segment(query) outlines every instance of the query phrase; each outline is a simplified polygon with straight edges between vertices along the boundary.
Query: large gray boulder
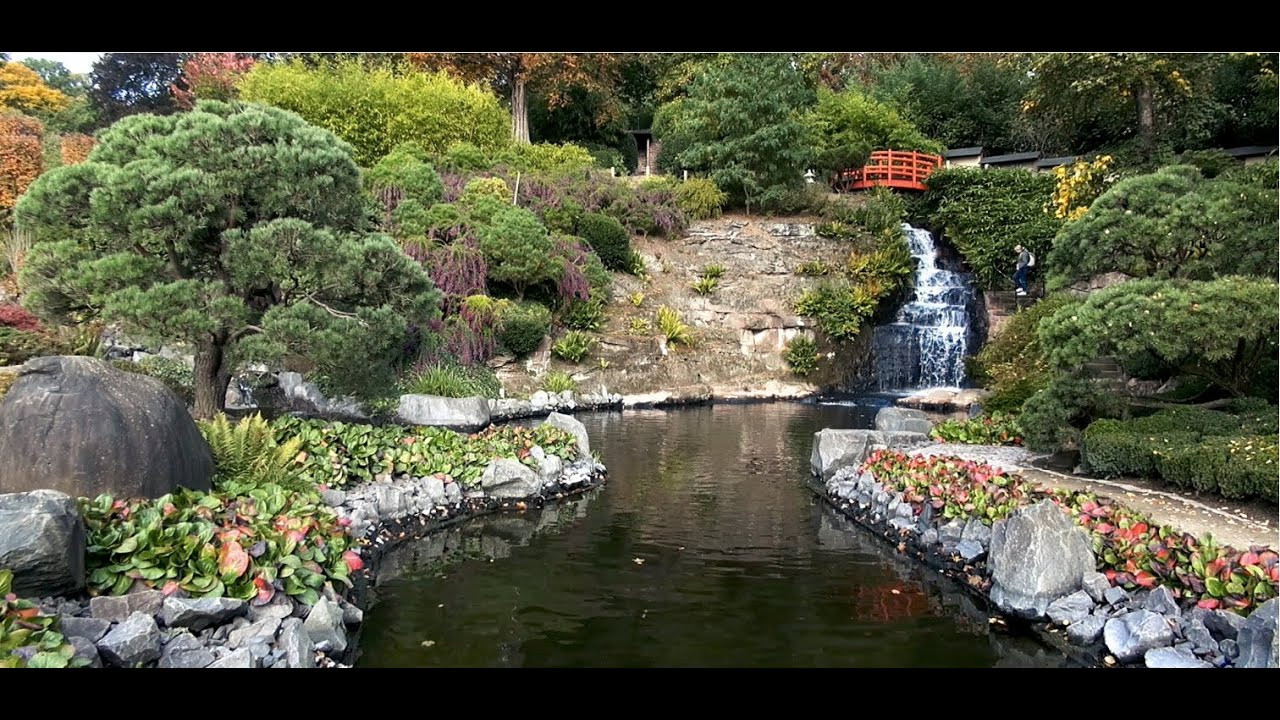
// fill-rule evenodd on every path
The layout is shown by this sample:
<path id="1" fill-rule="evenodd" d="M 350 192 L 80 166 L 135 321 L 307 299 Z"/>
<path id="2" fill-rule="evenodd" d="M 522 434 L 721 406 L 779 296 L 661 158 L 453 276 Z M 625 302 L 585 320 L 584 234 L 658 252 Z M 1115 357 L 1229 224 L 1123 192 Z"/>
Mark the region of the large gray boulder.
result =
<path id="1" fill-rule="evenodd" d="M 547 417 L 544 422 L 571 434 L 577 439 L 579 457 L 586 458 L 591 458 L 591 449 L 587 430 L 581 422 L 571 416 L 556 412 L 552 412 Z"/>
<path id="2" fill-rule="evenodd" d="M 50 490 L 35 491 L 0 495 L 0 569 L 13 570 L 13 590 L 17 595 L 35 597 L 73 595 L 85 587 L 85 529 L 75 503 L 68 495 Z"/>
<path id="3" fill-rule="evenodd" d="M 856 466 L 862 463 L 875 447 L 884 447 L 894 449 L 903 449 L 928 442 L 927 435 L 916 432 L 885 432 L 869 430 L 847 430 L 825 429 L 815 433 L 811 456 L 811 466 L 814 474 L 820 476 L 824 482 L 842 468 Z"/>
<path id="4" fill-rule="evenodd" d="M 910 432 L 927 434 L 932 430 L 933 424 L 924 412 L 916 409 L 892 407 L 885 407 L 878 411 L 874 422 L 876 431 L 901 432 Z"/>
<path id="5" fill-rule="evenodd" d="M 491 416 L 487 400 L 479 397 L 457 398 L 448 398 L 439 396 L 410 394 L 400 396 L 397 416 L 400 420 L 417 425 L 444 427 L 461 432 L 475 432 L 489 425 Z"/>
<path id="6" fill-rule="evenodd" d="M 248 608 L 248 603 L 238 599 L 222 597 L 182 598 L 168 597 L 163 600 L 161 618 L 166 626 L 172 628 L 188 628 L 194 631 L 199 631 L 211 626 L 222 624 L 236 617 L 244 615 Z"/>
<path id="7" fill-rule="evenodd" d="M 95 497 L 106 492 L 118 498 L 157 497 L 183 487 L 209 491 L 214 468 L 210 449 L 183 403 L 159 381 L 143 375 L 120 371 L 95 358 L 54 356 L 32 359 L 22 366 L 17 379 L 0 404 L 0 494 L 50 488 L 74 497 Z"/>
<path id="8" fill-rule="evenodd" d="M 1146 610 L 1138 610 L 1119 617 L 1114 617 L 1107 620 L 1103 634 L 1107 649 L 1121 662 L 1131 662 L 1142 657 L 1150 650 L 1172 645 L 1174 638 L 1173 631 L 1168 622 L 1162 615 Z"/>
<path id="9" fill-rule="evenodd" d="M 142 612 L 135 612 L 109 632 L 96 645 L 102 657 L 115 666 L 130 667 L 155 661 L 161 657 L 161 634 L 153 616 Z"/>
<path id="10" fill-rule="evenodd" d="M 1236 661 L 1235 666 L 1249 668 L 1276 668 L 1280 651 L 1280 642 L 1278 642 L 1277 624 L 1280 617 L 1280 598 L 1273 598 L 1255 609 L 1240 627 L 1237 640 L 1239 648 L 1239 656 Z"/>
<path id="11" fill-rule="evenodd" d="M 480 485 L 484 492 L 492 497 L 508 499 L 531 497 L 540 491 L 544 482 L 538 473 L 519 462 L 508 457 L 491 461 L 480 478 Z"/>
<path id="12" fill-rule="evenodd" d="M 1081 589 L 1083 575 L 1095 569 L 1095 560 L 1085 532 L 1071 521 L 1067 514 L 1049 499 L 1020 509 L 1003 521 L 997 522 L 993 530 L 988 561 L 992 574 L 991 598 L 1003 611 L 1029 619 L 1038 619 L 1045 615 L 1050 604 Z"/>

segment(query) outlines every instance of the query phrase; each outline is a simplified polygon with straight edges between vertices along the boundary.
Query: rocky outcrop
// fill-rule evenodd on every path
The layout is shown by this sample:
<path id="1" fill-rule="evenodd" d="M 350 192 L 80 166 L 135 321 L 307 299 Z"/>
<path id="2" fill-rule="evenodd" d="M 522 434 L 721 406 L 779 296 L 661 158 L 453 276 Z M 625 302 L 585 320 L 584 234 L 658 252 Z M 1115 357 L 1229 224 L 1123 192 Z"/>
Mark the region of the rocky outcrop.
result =
<path id="1" fill-rule="evenodd" d="M 35 491 L 0 495 L 0 569 L 13 570 L 13 591 L 20 596 L 68 595 L 77 593 L 85 588 L 85 529 L 75 503 L 68 495 L 50 490 Z"/>
<path id="2" fill-rule="evenodd" d="M 1094 557 L 1086 534 L 1053 501 L 1045 500 L 1016 511 L 1005 520 L 997 522 L 993 527 L 989 560 L 992 577 L 991 599 L 1005 612 L 1032 619 L 1043 617 L 1052 602 L 1081 589 L 1084 575 L 1095 568 Z"/>
<path id="3" fill-rule="evenodd" d="M 879 410 L 875 418 L 875 429 L 879 431 L 894 432 L 909 432 L 927 434 L 932 430 L 933 424 L 923 411 L 909 408 L 886 407 Z"/>
<path id="4" fill-rule="evenodd" d="M 56 490 L 72 497 L 95 497 L 104 493 L 119 497 L 157 497 L 183 487 L 208 491 L 214 467 L 210 449 L 183 403 L 159 381 L 139 374 L 122 372 L 94 358 L 53 356 L 32 359 L 23 366 L 16 382 L 0 402 L 0 484 L 0 493 L 44 489 Z"/>
<path id="5" fill-rule="evenodd" d="M 1277 668 L 1277 656 L 1280 651 L 1280 637 L 1277 632 L 1277 623 L 1280 618 L 1280 598 L 1274 598 L 1259 606 L 1242 624 L 1238 633 L 1237 643 L 1239 650 L 1237 666 L 1249 668 Z"/>
<path id="6" fill-rule="evenodd" d="M 886 432 L 867 430 L 845 430 L 826 429 L 815 433 L 811 455 L 811 466 L 813 473 L 827 481 L 840 469 L 860 465 L 874 449 L 881 448 L 901 449 L 928 442 L 927 434 L 911 432 Z"/>
<path id="7" fill-rule="evenodd" d="M 487 400 L 479 397 L 451 398 L 437 396 L 409 394 L 400 397 L 396 416 L 402 421 L 416 425 L 443 427 L 461 432 L 475 432 L 489 425 L 490 421 L 490 408 Z"/>
<path id="8" fill-rule="evenodd" d="M 498 498 L 521 498 L 537 495 L 543 484 L 543 480 L 537 473 L 518 461 L 506 458 L 491 460 L 480 479 L 480 486 L 487 495 Z"/>
<path id="9" fill-rule="evenodd" d="M 545 423 L 573 435 L 576 439 L 579 457 L 586 458 L 591 457 L 591 448 L 588 433 L 583 423 L 570 416 L 559 413 L 551 413 L 546 417 Z"/>

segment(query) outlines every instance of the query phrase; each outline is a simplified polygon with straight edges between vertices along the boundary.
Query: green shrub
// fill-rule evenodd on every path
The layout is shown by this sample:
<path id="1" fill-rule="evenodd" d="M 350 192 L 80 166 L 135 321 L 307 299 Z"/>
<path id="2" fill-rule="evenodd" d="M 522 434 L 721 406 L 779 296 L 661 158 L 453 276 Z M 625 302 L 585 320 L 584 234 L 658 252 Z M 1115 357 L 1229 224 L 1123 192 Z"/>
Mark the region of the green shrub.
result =
<path id="1" fill-rule="evenodd" d="M 839 240 L 852 240 L 861 236 L 862 232 L 860 228 L 849 222 L 845 222 L 840 220 L 832 220 L 819 223 L 815 226 L 815 233 L 820 237 Z"/>
<path id="2" fill-rule="evenodd" d="M 637 291 L 628 295 L 628 300 L 633 306 L 638 308 L 642 306 L 646 297 L 643 292 Z"/>
<path id="3" fill-rule="evenodd" d="M 1223 173 L 1237 165 L 1238 161 L 1220 149 L 1201 149 L 1199 150 L 1187 150 L 1182 153 L 1179 159 L 1180 164 L 1190 165 L 1198 168 L 1205 178 L 1213 178 Z"/>
<path id="4" fill-rule="evenodd" d="M 648 273 L 647 267 L 641 254 L 632 248 L 628 255 L 627 265 L 624 269 L 624 271 L 636 277 L 645 278 Z"/>
<path id="5" fill-rule="evenodd" d="M 586 301 L 573 301 L 569 306 L 563 318 L 565 326 L 575 330 L 598 331 L 603 324 L 605 319 L 604 304 L 602 300 L 594 298 Z"/>
<path id="6" fill-rule="evenodd" d="M 725 269 L 722 265 L 716 264 L 709 264 L 703 267 L 700 277 L 712 279 L 719 279 L 724 275 Z"/>
<path id="7" fill-rule="evenodd" d="M 494 373 L 486 367 L 478 365 L 467 367 L 450 364 L 437 364 L 415 373 L 404 385 L 404 392 L 408 394 L 430 395 L 453 398 L 470 397 L 496 398 L 500 394 L 501 384 Z"/>
<path id="8" fill-rule="evenodd" d="M 803 377 L 809 375 L 817 368 L 818 358 L 816 343 L 812 339 L 802 336 L 797 336 L 788 343 L 783 354 L 784 359 L 795 374 Z"/>
<path id="9" fill-rule="evenodd" d="M 534 144 L 515 144 L 493 151 L 489 159 L 489 167 L 504 165 L 510 170 L 525 173 L 561 174 L 582 172 L 595 165 L 595 159 L 588 150 L 580 146 L 569 143 L 561 144 L 538 143 Z"/>
<path id="10" fill-rule="evenodd" d="M 356 161 L 366 168 L 403 142 L 413 141 L 429 152 L 440 153 L 457 141 L 468 142 L 487 149 L 510 146 L 510 115 L 491 92 L 440 73 L 411 72 L 399 73 L 387 68 L 371 68 L 355 60 L 343 59 L 311 67 L 300 60 L 257 64 L 242 78 L 239 87 L 242 100 L 267 104 L 297 113 L 308 122 L 333 132 L 352 146 Z"/>
<path id="11" fill-rule="evenodd" d="M 702 277 L 692 283 L 691 288 L 695 292 L 701 295 L 708 295 L 715 291 L 718 286 L 718 280 L 714 278 Z"/>
<path id="12" fill-rule="evenodd" d="M 863 285 L 854 285 L 842 280 L 824 282 L 815 288 L 806 290 L 796 302 L 794 308 L 797 314 L 815 318 L 820 328 L 830 337 L 837 340 L 850 340 L 859 333 L 865 321 L 872 316 L 878 304 L 879 293 Z"/>
<path id="13" fill-rule="evenodd" d="M 849 218 L 866 232 L 874 237 L 890 239 L 903 235 L 902 224 L 906 215 L 906 204 L 902 196 L 887 188 L 877 185 L 867 194 L 863 204 L 853 209 Z"/>
<path id="14" fill-rule="evenodd" d="M 54 354 L 55 350 L 49 338 L 42 333 L 22 331 L 10 327 L 0 326 L 0 366 L 21 364 L 34 357 Z"/>
<path id="15" fill-rule="evenodd" d="M 38 605 L 32 601 L 18 598 L 12 591 L 13 571 L 0 568 L 0 669 L 25 667 L 44 668 L 85 667 L 91 662 L 87 658 L 74 657 L 75 649 L 59 631 L 60 616 L 42 614 Z M 35 652 L 28 661 L 14 651 L 24 647 L 34 648 Z"/>
<path id="16" fill-rule="evenodd" d="M 953 244 L 973 270 L 977 284 L 984 290 L 1011 288 L 1016 259 L 1013 248 L 1019 243 L 1041 258 L 1046 258 L 1052 241 L 1061 223 L 1044 210 L 1057 184 L 1051 173 L 1034 173 L 1018 169 L 955 169 L 938 169 L 929 178 L 926 202 L 933 207 L 932 224 L 940 228 L 944 237 Z"/>
<path id="17" fill-rule="evenodd" d="M 645 318 L 632 318 L 628 327 L 629 334 L 642 336 L 651 334 L 653 330 L 651 322 Z"/>
<path id="18" fill-rule="evenodd" d="M 1187 431 L 1167 430 L 1157 433 L 1142 432 L 1131 423 L 1113 419 L 1101 419 L 1090 424 L 1083 433 L 1081 446 L 1082 456 L 1091 471 L 1105 475 L 1128 475 L 1146 477 L 1154 475 L 1156 467 L 1155 449 L 1165 446 L 1176 447 L 1192 443 L 1199 435 Z"/>
<path id="19" fill-rule="evenodd" d="M 401 190 L 405 199 L 416 200 L 424 207 L 429 207 L 442 199 L 444 189 L 441 179 L 432 166 L 424 161 L 428 154 L 416 143 L 410 142 L 401 144 L 366 172 L 363 177 L 366 187 L 375 192 L 392 188 Z"/>
<path id="20" fill-rule="evenodd" d="M 1161 478 L 1181 488 L 1201 492 L 1215 492 L 1227 498 L 1240 499 L 1260 498 L 1274 504 L 1277 500 L 1278 479 L 1277 468 L 1277 444 L 1275 435 L 1265 436 L 1211 437 L 1186 444 L 1155 448 L 1155 468 Z"/>
<path id="21" fill-rule="evenodd" d="M 481 228 L 479 232 L 479 246 L 488 264 L 488 279 L 508 285 L 514 289 L 518 298 L 523 299 L 525 291 L 530 287 L 559 280 L 564 269 L 562 260 L 557 254 L 557 245 L 535 214 L 525 209 L 508 205 L 496 211 L 492 218 L 492 223 Z"/>
<path id="22" fill-rule="evenodd" d="M 990 412 L 979 417 L 965 420 L 948 419 L 931 429 L 930 436 L 941 441 L 951 443 L 986 445 L 1021 445 L 1023 441 L 1016 417 L 998 412 Z"/>
<path id="23" fill-rule="evenodd" d="M 619 221 L 612 217 L 597 213 L 589 213 L 584 215 L 579 223 L 578 231 L 600 258 L 606 268 L 614 270 L 624 270 L 631 266 L 631 247 L 629 234 Z"/>
<path id="24" fill-rule="evenodd" d="M 1018 311 L 1006 323 L 982 348 L 969 364 L 969 377 L 993 392 L 982 403 L 983 407 L 992 411 L 1019 412 L 1027 399 L 1048 384 L 1050 377 L 1048 365 L 1037 330 L 1041 321 L 1061 308 L 1080 302 L 1069 295 L 1057 294 Z"/>
<path id="25" fill-rule="evenodd" d="M 563 371 L 555 370 L 549 372 L 543 382 L 542 389 L 550 393 L 560 393 L 566 391 L 575 391 L 577 388 L 577 384 L 569 373 Z"/>
<path id="26" fill-rule="evenodd" d="M 192 368 L 180 360 L 154 355 L 143 358 L 139 362 L 117 361 L 113 363 L 116 368 L 128 372 L 146 375 L 159 380 L 184 402 L 190 405 L 194 399 L 194 377 Z"/>
<path id="27" fill-rule="evenodd" d="M 902 117 L 893 106 L 877 101 L 859 89 L 852 87 L 841 92 L 819 89 L 817 103 L 804 119 L 810 135 L 816 169 L 832 173 L 863 165 L 872 151 L 888 149 L 897 150 L 913 150 L 938 154 L 944 150 L 941 144 L 926 137 L 910 122 Z"/>
<path id="28" fill-rule="evenodd" d="M 518 356 L 527 355 L 535 350 L 550 330 L 551 312 L 543 306 L 533 303 L 525 303 L 511 307 L 501 316 L 502 328 L 499 338 L 502 345 L 511 353 Z"/>
<path id="29" fill-rule="evenodd" d="M 486 170 L 490 167 L 486 151 L 471 143 L 462 141 L 449 144 L 441 158 L 440 164 L 445 167 L 455 172 L 470 172 Z"/>
<path id="30" fill-rule="evenodd" d="M 722 208 L 728 199 L 727 194 L 720 190 L 713 180 L 705 178 L 692 178 L 678 184 L 675 188 L 675 194 L 678 207 L 691 220 L 701 220 L 720 216 Z"/>
<path id="31" fill-rule="evenodd" d="M 552 354 L 573 363 L 581 362 L 589 353 L 597 341 L 586 333 L 576 330 L 571 330 L 552 346 Z"/>
<path id="32" fill-rule="evenodd" d="M 1060 448 L 1078 446 L 1082 429 L 1095 419 L 1116 417 L 1122 412 L 1121 402 L 1104 387 L 1087 379 L 1070 376 L 1057 376 L 1025 401 L 1019 420 L 1027 446 L 1034 450 L 1051 451 Z"/>
<path id="33" fill-rule="evenodd" d="M 795 268 L 794 273 L 801 276 L 823 276 L 828 275 L 831 271 L 831 267 L 820 259 L 818 260 L 807 261 L 800 264 Z"/>
<path id="34" fill-rule="evenodd" d="M 657 312 L 657 319 L 658 329 L 669 345 L 677 343 L 691 346 L 693 340 L 691 330 L 683 321 L 678 311 L 662 305 Z"/>

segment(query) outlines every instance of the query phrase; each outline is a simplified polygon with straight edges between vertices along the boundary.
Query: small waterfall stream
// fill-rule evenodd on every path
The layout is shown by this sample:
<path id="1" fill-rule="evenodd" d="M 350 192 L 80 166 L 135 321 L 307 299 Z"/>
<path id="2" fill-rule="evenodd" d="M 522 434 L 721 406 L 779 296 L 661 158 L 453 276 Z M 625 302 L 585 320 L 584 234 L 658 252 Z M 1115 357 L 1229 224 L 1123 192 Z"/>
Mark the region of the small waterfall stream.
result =
<path id="1" fill-rule="evenodd" d="M 874 327 L 872 349 L 875 384 L 880 391 L 896 391 L 939 387 L 960 388 L 965 380 L 963 359 L 968 352 L 970 307 L 975 297 L 970 274 L 938 268 L 938 253 L 933 236 L 929 231 L 903 224 L 911 254 L 917 261 L 914 297 L 900 308 L 893 323 Z"/>

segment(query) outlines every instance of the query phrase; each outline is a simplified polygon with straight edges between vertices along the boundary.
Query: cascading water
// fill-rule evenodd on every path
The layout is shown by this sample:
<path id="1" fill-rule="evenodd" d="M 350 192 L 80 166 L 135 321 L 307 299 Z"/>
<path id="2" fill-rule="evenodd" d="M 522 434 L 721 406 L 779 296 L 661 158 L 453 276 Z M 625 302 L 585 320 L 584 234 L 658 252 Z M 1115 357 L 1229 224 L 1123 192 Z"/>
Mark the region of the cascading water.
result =
<path id="1" fill-rule="evenodd" d="M 880 391 L 893 391 L 940 387 L 959 388 L 965 380 L 963 359 L 969 346 L 969 308 L 975 297 L 970 274 L 938 268 L 938 253 L 932 234 L 926 230 L 903 224 L 911 254 L 917 261 L 913 299 L 900 308 L 893 323 L 874 327 L 872 341 L 872 351 L 875 382 Z"/>

